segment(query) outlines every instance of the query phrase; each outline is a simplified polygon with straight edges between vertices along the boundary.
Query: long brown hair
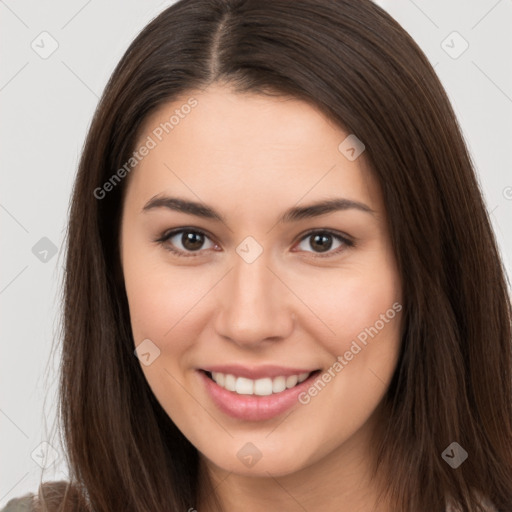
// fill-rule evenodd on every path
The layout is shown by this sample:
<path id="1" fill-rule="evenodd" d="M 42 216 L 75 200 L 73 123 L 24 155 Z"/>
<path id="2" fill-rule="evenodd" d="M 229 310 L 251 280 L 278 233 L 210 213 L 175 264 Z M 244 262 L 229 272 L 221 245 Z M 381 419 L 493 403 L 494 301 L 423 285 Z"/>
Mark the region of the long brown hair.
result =
<path id="1" fill-rule="evenodd" d="M 400 359 L 383 403 L 385 418 L 374 440 L 374 473 L 384 475 L 384 488 L 397 511 L 431 512 L 444 510 L 450 495 L 464 512 L 478 511 L 476 494 L 487 496 L 500 510 L 512 510 L 512 375 L 511 304 L 504 270 L 467 147 L 446 94 L 427 58 L 403 28 L 371 0 L 181 0 L 160 13 L 135 39 L 116 68 L 102 96 L 87 137 L 73 191 L 67 236 L 60 412 L 73 490 L 84 498 L 80 510 L 110 511 L 187 510 L 197 504 L 199 472 L 198 451 L 181 433 L 156 400 L 135 357 L 127 302 L 120 265 L 118 241 L 120 214 L 126 179 L 120 181 L 100 200 L 93 193 L 130 159 L 143 121 L 165 102 L 220 81 L 229 83 L 235 90 L 292 96 L 313 103 L 340 126 L 364 141 L 366 157 L 381 188 L 388 215 L 391 239 L 402 282 L 404 309 Z M 467 460 L 455 470 L 440 455 L 454 440 L 469 453 Z"/>

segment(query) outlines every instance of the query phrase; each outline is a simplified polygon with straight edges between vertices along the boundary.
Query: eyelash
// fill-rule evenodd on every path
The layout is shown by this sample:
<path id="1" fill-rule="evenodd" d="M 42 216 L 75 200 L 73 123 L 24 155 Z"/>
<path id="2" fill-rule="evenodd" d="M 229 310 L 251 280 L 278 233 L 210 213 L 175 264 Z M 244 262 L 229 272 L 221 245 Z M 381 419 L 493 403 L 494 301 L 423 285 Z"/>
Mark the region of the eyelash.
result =
<path id="1" fill-rule="evenodd" d="M 202 250 L 196 251 L 196 253 L 185 253 L 170 246 L 167 242 L 172 238 L 178 234 L 186 232 L 200 234 L 211 240 L 211 238 L 208 234 L 201 230 L 193 228 L 182 228 L 166 232 L 153 242 L 160 244 L 167 250 L 180 257 L 199 257 Z M 327 234 L 337 239 L 343 243 L 343 245 L 334 251 L 325 254 L 313 252 L 315 258 L 327 258 L 335 256 L 347 248 L 355 247 L 355 242 L 347 237 L 340 234 L 340 233 L 327 229 L 316 229 L 303 234 L 299 241 L 299 243 L 315 234 Z"/>

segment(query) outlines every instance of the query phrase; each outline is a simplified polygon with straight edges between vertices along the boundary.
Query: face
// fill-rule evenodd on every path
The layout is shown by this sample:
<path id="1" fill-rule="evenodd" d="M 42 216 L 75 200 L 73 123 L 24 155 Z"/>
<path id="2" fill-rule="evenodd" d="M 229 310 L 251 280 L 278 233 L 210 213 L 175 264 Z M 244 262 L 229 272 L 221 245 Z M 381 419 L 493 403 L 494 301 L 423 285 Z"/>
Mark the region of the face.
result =
<path id="1" fill-rule="evenodd" d="M 145 377 L 160 404 L 209 465 L 243 475 L 287 475 L 341 454 L 360 453 L 376 421 L 375 414 L 395 370 L 400 342 L 401 288 L 391 246 L 382 196 L 366 165 L 364 152 L 354 160 L 351 150 L 337 149 L 348 135 L 311 105 L 296 99 L 237 93 L 217 85 L 190 94 L 161 108 L 145 121 L 137 147 L 150 147 L 128 178 L 121 223 L 121 257 L 135 346 Z M 312 206 L 325 201 L 338 201 L 335 208 Z"/>

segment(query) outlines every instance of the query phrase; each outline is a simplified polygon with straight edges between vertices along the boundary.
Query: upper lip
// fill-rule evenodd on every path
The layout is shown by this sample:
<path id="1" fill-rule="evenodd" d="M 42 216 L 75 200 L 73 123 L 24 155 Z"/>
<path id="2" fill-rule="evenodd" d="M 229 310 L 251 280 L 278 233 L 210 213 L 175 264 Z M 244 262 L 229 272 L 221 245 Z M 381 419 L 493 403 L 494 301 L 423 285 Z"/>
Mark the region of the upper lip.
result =
<path id="1" fill-rule="evenodd" d="M 202 370 L 209 372 L 219 372 L 225 374 L 231 374 L 238 377 L 238 376 L 248 378 L 254 380 L 264 378 L 272 378 L 280 376 L 284 376 L 299 375 L 305 373 L 311 373 L 317 369 L 305 368 L 294 368 L 271 365 L 251 366 L 252 367 L 246 366 L 232 364 L 228 365 L 213 365 L 200 368 Z"/>

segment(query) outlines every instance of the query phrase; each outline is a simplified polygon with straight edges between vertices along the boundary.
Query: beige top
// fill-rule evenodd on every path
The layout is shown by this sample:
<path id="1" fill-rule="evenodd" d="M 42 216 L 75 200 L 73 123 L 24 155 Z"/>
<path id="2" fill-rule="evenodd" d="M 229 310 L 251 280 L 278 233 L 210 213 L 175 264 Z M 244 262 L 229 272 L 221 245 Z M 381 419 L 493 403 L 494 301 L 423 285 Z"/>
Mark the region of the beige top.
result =
<path id="1" fill-rule="evenodd" d="M 21 497 L 11 499 L 6 505 L 0 512 L 35 512 L 34 504 L 37 497 L 32 493 L 30 493 Z M 481 502 L 486 508 L 489 512 L 499 512 L 487 499 L 483 498 Z M 458 512 L 458 509 L 451 504 L 447 504 L 446 512 Z"/>
<path id="2" fill-rule="evenodd" d="M 14 498 L 9 501 L 4 508 L 1 509 L 0 512 L 34 512 L 35 510 L 34 506 L 36 497 L 33 493 L 30 493 L 21 497 Z"/>

